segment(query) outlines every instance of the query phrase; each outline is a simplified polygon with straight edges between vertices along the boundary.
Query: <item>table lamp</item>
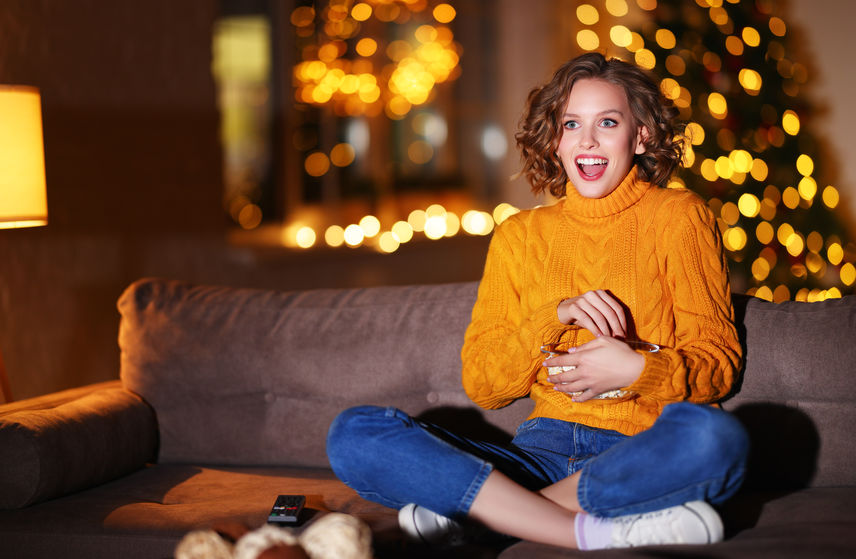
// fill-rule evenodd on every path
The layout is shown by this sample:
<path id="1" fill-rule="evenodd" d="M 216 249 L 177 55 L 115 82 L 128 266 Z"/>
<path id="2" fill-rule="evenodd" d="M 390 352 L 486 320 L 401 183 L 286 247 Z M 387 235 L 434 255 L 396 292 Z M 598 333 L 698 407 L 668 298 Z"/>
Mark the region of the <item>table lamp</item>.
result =
<path id="1" fill-rule="evenodd" d="M 0 85 L 0 229 L 40 226 L 47 224 L 47 207 L 40 95 L 38 89 L 26 86 Z M 12 401 L 10 386 L 0 350 L 0 404 Z"/>

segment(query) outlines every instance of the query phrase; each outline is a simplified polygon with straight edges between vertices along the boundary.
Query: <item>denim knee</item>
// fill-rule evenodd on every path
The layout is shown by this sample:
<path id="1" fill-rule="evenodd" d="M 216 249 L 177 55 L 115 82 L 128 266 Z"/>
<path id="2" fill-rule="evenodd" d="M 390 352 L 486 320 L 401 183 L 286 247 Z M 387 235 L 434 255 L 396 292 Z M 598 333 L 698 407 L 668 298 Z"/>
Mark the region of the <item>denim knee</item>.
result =
<path id="1" fill-rule="evenodd" d="M 733 467 L 742 468 L 745 464 L 749 450 L 749 437 L 743 425 L 731 414 L 715 407 L 682 402 L 668 405 L 663 410 L 661 420 L 675 422 L 680 439 L 691 443 L 695 455 L 701 463 L 708 462 L 726 463 Z"/>
<path id="2" fill-rule="evenodd" d="M 375 406 L 356 406 L 341 412 L 333 421 L 328 431 L 326 442 L 326 450 L 330 465 L 336 475 L 347 484 L 355 470 L 364 467 L 370 468 L 371 464 L 363 464 L 368 460 L 372 460 L 383 453 L 373 452 L 373 434 L 377 434 L 377 429 L 371 429 L 372 425 L 377 425 L 376 420 L 390 416 L 387 408 Z"/>
<path id="3" fill-rule="evenodd" d="M 710 474 L 721 476 L 722 485 L 717 496 L 710 495 L 710 500 L 715 503 L 722 502 L 735 493 L 743 481 L 750 446 L 748 434 L 743 426 L 732 414 L 711 406 L 691 404 L 682 402 L 665 406 L 661 419 L 665 421 L 673 421 L 677 423 L 675 435 L 687 443 L 687 450 L 693 452 L 693 462 L 701 467 L 715 467 L 718 471 Z"/>

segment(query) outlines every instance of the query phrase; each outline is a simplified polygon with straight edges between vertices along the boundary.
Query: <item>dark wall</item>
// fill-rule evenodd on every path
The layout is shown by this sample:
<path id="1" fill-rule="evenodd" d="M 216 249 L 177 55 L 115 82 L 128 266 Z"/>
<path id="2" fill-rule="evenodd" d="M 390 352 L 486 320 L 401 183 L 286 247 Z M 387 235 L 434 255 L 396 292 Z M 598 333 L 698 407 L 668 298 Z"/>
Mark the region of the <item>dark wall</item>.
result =
<path id="1" fill-rule="evenodd" d="M 45 228 L 0 231 L 0 344 L 15 397 L 19 398 L 116 376 L 118 368 L 116 298 L 127 283 L 146 271 L 145 253 L 168 253 L 173 239 L 188 236 L 222 238 L 226 223 L 219 205 L 222 192 L 215 89 L 210 72 L 210 34 L 217 7 L 214 0 L 175 1 L 47 0 L 3 0 L 0 10 L 0 83 L 38 86 L 42 95 L 49 223 Z"/>
<path id="2" fill-rule="evenodd" d="M 16 399 L 118 377 L 119 366 L 117 297 L 129 283 L 143 276 L 159 276 L 212 284 L 289 289 L 471 280 L 479 278 L 488 239 L 460 237 L 442 242 L 410 243 L 392 255 L 382 255 L 365 248 L 300 252 L 230 243 L 227 221 L 221 206 L 222 186 L 216 93 L 211 73 L 211 32 L 218 8 L 217 0 L 0 0 L 0 83 L 37 85 L 42 94 L 49 215 L 48 227 L 0 231 L 0 347 Z"/>

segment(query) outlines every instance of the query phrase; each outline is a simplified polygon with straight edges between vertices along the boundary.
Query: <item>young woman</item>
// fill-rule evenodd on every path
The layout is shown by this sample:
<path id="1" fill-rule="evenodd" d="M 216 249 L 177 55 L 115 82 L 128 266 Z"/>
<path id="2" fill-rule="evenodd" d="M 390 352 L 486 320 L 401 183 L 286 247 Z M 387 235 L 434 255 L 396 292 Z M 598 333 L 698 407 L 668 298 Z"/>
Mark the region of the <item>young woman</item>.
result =
<path id="1" fill-rule="evenodd" d="M 663 98 L 654 82 L 634 65 L 588 53 L 564 64 L 547 84 L 532 91 L 517 139 L 533 190 L 563 196 L 557 204 L 520 212 L 498 227 L 492 239 L 478 296 L 462 349 L 464 389 L 477 405 L 495 409 L 527 396 L 535 401 L 534 411 L 507 447 L 472 441 L 419 421 L 394 408 L 360 407 L 345 411 L 331 426 L 327 451 L 337 476 L 368 499 L 399 509 L 399 520 L 405 532 L 428 541 L 451 543 L 461 536 L 461 524 L 477 523 L 514 537 L 566 547 L 586 549 L 672 543 L 710 543 L 722 540 L 722 523 L 710 503 L 719 504 L 736 492 L 743 478 L 748 442 L 740 423 L 714 405 L 733 387 L 741 364 L 741 352 L 733 321 L 727 268 L 715 220 L 703 201 L 688 190 L 664 188 L 683 155 L 675 122 L 676 110 Z M 562 339 L 572 350 L 545 362 L 540 346 Z M 566 371 L 550 376 L 546 368 L 563 367 Z"/>

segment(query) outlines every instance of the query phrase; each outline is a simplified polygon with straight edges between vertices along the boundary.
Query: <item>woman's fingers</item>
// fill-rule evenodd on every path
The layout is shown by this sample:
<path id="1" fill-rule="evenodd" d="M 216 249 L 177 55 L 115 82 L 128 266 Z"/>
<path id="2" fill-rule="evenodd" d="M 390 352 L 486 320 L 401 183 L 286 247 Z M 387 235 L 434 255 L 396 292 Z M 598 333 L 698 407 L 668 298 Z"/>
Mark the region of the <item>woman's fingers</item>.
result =
<path id="1" fill-rule="evenodd" d="M 622 305 L 604 290 L 593 290 L 573 298 L 563 301 L 565 315 L 563 322 L 578 325 L 588 330 L 597 336 L 625 337 L 627 329 L 626 318 Z"/>

